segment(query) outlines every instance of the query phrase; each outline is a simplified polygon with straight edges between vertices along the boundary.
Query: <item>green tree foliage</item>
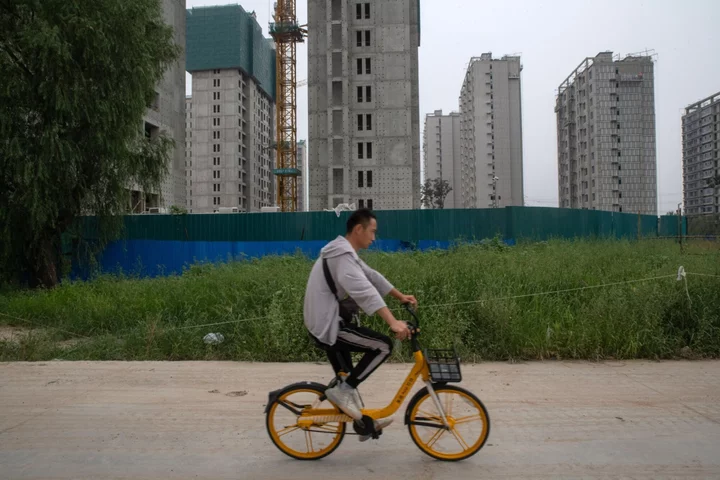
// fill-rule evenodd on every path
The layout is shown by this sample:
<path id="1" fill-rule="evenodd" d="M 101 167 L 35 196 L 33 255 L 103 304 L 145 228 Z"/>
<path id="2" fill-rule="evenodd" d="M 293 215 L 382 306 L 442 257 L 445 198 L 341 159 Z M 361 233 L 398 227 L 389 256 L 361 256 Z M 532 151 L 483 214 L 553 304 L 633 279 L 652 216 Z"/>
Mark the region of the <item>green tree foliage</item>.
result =
<path id="1" fill-rule="evenodd" d="M 445 199 L 452 189 L 447 180 L 443 180 L 439 177 L 434 179 L 427 179 L 421 188 L 421 199 L 422 203 L 425 208 L 432 208 L 443 209 Z"/>
<path id="2" fill-rule="evenodd" d="M 31 286 L 53 287 L 59 281 L 61 235 L 73 226 L 81 214 L 92 213 L 100 218 L 100 243 L 118 233 L 129 197 L 128 187 L 135 185 L 146 191 L 158 190 L 168 171 L 168 162 L 174 143 L 164 132 L 150 139 L 144 134 L 142 118 L 155 97 L 155 91 L 166 69 L 180 56 L 181 48 L 173 42 L 173 28 L 164 23 L 161 1 L 155 0 L 0 0 L 0 239 L 0 281 L 15 281 L 26 278 Z"/>

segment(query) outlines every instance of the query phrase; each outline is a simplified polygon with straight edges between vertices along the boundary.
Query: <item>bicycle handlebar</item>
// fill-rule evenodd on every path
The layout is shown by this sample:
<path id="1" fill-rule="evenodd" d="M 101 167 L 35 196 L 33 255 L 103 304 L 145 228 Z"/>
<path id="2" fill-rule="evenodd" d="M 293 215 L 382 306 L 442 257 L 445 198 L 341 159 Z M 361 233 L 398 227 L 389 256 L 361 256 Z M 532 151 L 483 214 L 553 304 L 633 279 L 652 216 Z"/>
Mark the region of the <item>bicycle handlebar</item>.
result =
<path id="1" fill-rule="evenodd" d="M 405 308 L 411 315 L 414 318 L 415 322 L 413 322 L 415 327 L 419 329 L 419 319 L 417 316 L 410 303 L 404 303 L 403 305 Z"/>
<path id="2" fill-rule="evenodd" d="M 415 320 L 406 322 L 411 334 L 410 338 L 412 345 L 414 351 L 418 351 L 420 348 L 417 338 L 419 334 L 420 330 L 420 322 L 418 317 L 415 312 L 410 303 L 405 303 L 403 305 L 413 318 Z"/>

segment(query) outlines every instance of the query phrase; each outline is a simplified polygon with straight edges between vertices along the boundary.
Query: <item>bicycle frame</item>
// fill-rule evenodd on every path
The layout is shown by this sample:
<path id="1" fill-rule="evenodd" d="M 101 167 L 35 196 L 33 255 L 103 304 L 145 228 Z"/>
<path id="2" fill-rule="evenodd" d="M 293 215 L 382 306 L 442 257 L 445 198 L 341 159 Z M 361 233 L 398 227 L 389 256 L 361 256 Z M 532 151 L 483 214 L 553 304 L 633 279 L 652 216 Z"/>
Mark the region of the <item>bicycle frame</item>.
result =
<path id="1" fill-rule="evenodd" d="M 392 401 L 386 407 L 379 409 L 363 409 L 362 414 L 368 416 L 373 419 L 378 419 L 388 417 L 396 413 L 406 398 L 416 381 L 420 378 L 425 382 L 429 389 L 434 392 L 431 386 L 429 370 L 422 352 L 418 350 L 414 352 L 414 358 L 415 362 L 413 367 L 396 393 Z M 352 422 L 353 418 L 343 413 L 339 413 L 333 409 L 317 409 L 311 408 L 303 411 L 298 421 L 299 426 L 309 426 L 316 422 L 320 423 L 335 422 Z"/>
<path id="2" fill-rule="evenodd" d="M 444 410 L 432 386 L 429 370 L 417 338 L 420 331 L 419 322 L 413 311 L 406 305 L 407 310 L 415 317 L 417 323 L 413 327 L 413 334 L 411 338 L 413 349 L 414 365 L 395 395 L 392 401 L 382 409 L 362 409 L 361 414 L 375 420 L 391 416 L 397 412 L 417 380 L 421 378 L 428 389 L 442 417 L 443 423 L 448 426 Z M 314 423 L 345 422 L 353 422 L 352 418 L 346 414 L 333 409 L 322 409 L 310 408 L 302 412 L 297 425 L 310 427 Z"/>

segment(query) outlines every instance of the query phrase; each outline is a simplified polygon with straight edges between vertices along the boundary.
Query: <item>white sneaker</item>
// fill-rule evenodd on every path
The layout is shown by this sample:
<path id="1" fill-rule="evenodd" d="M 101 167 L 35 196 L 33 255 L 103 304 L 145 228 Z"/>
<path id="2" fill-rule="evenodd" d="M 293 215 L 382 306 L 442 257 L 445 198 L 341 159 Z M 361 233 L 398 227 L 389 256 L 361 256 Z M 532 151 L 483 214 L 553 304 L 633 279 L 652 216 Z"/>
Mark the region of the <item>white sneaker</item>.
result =
<path id="1" fill-rule="evenodd" d="M 378 420 L 374 420 L 374 427 L 377 433 L 378 432 L 390 425 L 393 421 L 393 418 L 388 417 L 383 419 Z M 371 438 L 371 435 L 362 435 L 358 437 L 360 442 L 364 442 Z"/>
<path id="2" fill-rule="evenodd" d="M 355 401 L 355 389 L 343 383 L 342 383 L 324 391 L 329 400 L 344 412 L 355 420 L 362 420 L 362 414 Z"/>

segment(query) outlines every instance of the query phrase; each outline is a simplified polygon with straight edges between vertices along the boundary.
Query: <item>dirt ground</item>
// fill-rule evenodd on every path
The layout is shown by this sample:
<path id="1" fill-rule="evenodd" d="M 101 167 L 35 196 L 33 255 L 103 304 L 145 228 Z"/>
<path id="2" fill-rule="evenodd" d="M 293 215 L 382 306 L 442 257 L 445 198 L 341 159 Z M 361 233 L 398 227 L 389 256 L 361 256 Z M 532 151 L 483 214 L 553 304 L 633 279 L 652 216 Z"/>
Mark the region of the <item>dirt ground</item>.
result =
<path id="1" fill-rule="evenodd" d="M 360 443 L 350 435 L 332 455 L 316 462 L 301 462 L 285 456 L 270 441 L 265 428 L 263 410 L 269 391 L 298 380 L 329 381 L 330 366 L 315 364 L 262 364 L 227 362 L 50 362 L 36 363 L 0 363 L 0 479 L 267 479 L 378 478 L 396 479 L 521 478 L 720 478 L 720 361 L 549 362 L 464 364 L 462 385 L 477 394 L 488 408 L 493 427 L 485 447 L 471 459 L 455 463 L 440 462 L 427 457 L 414 445 L 402 420 L 403 407 L 379 440 Z M 389 401 L 409 369 L 409 365 L 384 365 L 360 388 L 367 407 L 380 407 Z"/>

